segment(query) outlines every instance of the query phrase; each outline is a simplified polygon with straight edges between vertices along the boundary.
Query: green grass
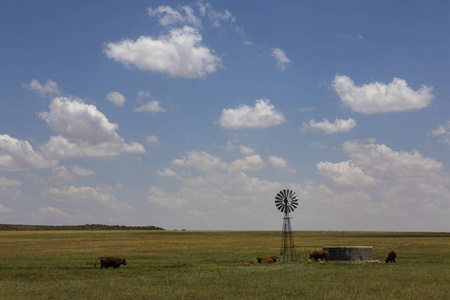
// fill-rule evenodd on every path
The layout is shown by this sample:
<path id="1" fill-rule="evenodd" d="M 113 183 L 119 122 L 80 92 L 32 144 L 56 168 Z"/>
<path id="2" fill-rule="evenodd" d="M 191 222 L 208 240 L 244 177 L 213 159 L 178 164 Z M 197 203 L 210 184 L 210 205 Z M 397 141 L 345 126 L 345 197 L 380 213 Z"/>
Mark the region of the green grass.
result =
<path id="1" fill-rule="evenodd" d="M 281 239 L 281 232 L 245 231 L 239 232 L 229 231 L 44 231 L 23 231 L 17 232 L 0 232 L 0 299 L 238 299 L 269 299 L 282 298 L 325 299 L 450 299 L 450 233 L 348 232 L 294 232 L 295 243 L 301 253 L 305 250 L 301 245 L 352 246 L 373 246 L 374 259 L 384 261 L 389 251 L 395 250 L 398 256 L 395 264 L 373 263 L 360 264 L 335 262 L 321 263 L 306 261 L 282 263 L 244 267 L 243 262 L 251 260 L 255 262 L 258 256 L 278 255 Z M 128 264 L 117 269 L 92 268 L 98 256 L 114 256 L 126 258 Z"/>

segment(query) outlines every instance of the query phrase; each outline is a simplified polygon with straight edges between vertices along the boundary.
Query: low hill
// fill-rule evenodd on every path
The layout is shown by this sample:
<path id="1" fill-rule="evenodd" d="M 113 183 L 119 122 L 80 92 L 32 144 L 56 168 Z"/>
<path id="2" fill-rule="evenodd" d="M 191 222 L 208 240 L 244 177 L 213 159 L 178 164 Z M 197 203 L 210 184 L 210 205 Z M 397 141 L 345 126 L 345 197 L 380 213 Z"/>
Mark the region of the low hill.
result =
<path id="1" fill-rule="evenodd" d="M 155 226 L 135 226 L 113 225 L 94 224 L 78 225 L 33 225 L 11 224 L 0 224 L 0 231 L 34 231 L 57 230 L 164 230 L 163 228 Z"/>

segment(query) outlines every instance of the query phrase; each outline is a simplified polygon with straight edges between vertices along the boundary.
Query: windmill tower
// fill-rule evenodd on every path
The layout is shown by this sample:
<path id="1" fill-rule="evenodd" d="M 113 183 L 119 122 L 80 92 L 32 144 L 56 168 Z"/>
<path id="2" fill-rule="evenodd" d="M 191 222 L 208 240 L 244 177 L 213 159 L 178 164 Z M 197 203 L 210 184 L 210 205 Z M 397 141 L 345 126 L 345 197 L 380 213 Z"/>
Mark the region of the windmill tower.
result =
<path id="1" fill-rule="evenodd" d="M 284 213 L 283 222 L 282 236 L 281 243 L 280 258 L 284 261 L 297 261 L 298 257 L 297 252 L 296 252 L 293 239 L 289 213 L 294 211 L 298 205 L 298 198 L 294 191 L 288 189 L 284 189 L 277 194 L 275 198 L 275 204 L 278 210 Z"/>

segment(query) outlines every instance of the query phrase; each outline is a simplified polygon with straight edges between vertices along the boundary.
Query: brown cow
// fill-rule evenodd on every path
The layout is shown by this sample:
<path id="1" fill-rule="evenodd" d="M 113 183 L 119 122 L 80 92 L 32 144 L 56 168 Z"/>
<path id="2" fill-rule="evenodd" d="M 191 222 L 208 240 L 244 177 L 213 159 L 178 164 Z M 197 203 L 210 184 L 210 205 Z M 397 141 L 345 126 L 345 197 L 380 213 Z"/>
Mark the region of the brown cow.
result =
<path id="1" fill-rule="evenodd" d="M 276 263 L 278 258 L 277 256 L 271 256 L 262 258 L 258 257 L 257 259 L 258 263 Z"/>
<path id="2" fill-rule="evenodd" d="M 245 261 L 244 266 L 252 266 L 256 265 L 252 262 L 254 261 L 248 261 L 250 262 L 246 262 Z"/>
<path id="3" fill-rule="evenodd" d="M 124 259 L 119 258 L 115 257 L 99 257 L 96 261 L 94 265 L 94 267 L 95 267 L 98 260 L 100 259 L 101 265 L 101 270 L 104 266 L 107 270 L 108 267 L 113 267 L 114 269 L 120 267 L 121 264 L 126 265 L 126 260 Z"/>
<path id="4" fill-rule="evenodd" d="M 310 259 L 314 259 L 316 262 L 320 259 L 325 260 L 328 262 L 328 251 L 314 251 L 311 255 L 311 253 L 309 254 L 310 258 Z"/>
<path id="5" fill-rule="evenodd" d="M 396 253 L 395 251 L 391 251 L 388 256 L 386 260 L 384 261 L 387 263 L 391 263 L 389 262 L 395 263 Z"/>

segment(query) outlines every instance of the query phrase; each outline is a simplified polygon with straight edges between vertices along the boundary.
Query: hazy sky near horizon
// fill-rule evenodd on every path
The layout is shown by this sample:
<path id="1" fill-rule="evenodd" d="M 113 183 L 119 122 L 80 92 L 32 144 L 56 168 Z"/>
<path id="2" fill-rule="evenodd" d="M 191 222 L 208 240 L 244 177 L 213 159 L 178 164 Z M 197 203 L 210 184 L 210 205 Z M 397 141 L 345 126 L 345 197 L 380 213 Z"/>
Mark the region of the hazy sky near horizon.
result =
<path id="1" fill-rule="evenodd" d="M 299 208 L 291 214 L 293 230 L 361 230 L 450 231 L 450 2 L 446 1 L 119 1 L 6 1 L 0 2 L 0 223 L 43 224 L 85 224 L 154 225 L 169 229 L 214 230 L 281 230 L 283 214 L 276 209 L 273 199 L 281 189 L 293 189 L 299 197 Z"/>

